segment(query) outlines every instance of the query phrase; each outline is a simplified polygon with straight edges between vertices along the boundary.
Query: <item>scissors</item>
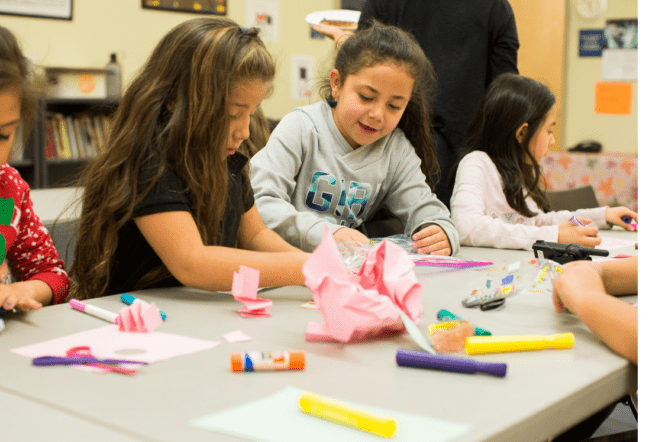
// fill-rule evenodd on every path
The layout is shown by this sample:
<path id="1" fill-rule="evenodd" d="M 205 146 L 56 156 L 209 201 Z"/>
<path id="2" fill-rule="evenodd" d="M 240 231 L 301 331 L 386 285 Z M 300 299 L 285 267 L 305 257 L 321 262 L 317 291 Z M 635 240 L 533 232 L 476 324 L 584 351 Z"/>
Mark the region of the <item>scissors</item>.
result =
<path id="1" fill-rule="evenodd" d="M 86 365 L 101 368 L 112 372 L 129 375 L 136 374 L 136 370 L 119 367 L 113 365 L 122 363 L 127 364 L 135 364 L 148 365 L 144 362 L 131 360 L 113 359 L 99 359 L 92 355 L 88 346 L 75 347 L 67 351 L 65 357 L 51 356 L 43 356 L 34 358 L 32 362 L 34 366 L 76 365 Z"/>

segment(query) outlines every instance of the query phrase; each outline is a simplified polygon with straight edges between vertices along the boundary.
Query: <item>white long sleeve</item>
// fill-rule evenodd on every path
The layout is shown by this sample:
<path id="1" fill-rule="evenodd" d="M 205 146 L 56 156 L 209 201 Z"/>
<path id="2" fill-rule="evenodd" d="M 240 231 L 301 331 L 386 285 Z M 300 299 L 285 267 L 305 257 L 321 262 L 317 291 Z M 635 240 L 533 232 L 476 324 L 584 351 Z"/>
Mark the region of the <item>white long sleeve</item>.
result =
<path id="1" fill-rule="evenodd" d="M 537 216 L 531 218 L 523 216 L 510 207 L 503 192 L 502 179 L 495 165 L 486 153 L 479 151 L 474 151 L 465 156 L 461 161 L 458 168 L 451 203 L 451 216 L 458 230 L 461 245 L 531 250 L 535 240 L 558 241 L 558 225 L 570 218 L 572 212 L 564 211 L 543 213 L 530 196 L 525 201 L 532 212 L 538 212 Z M 605 207 L 591 209 L 581 209 L 573 213 L 578 217 L 582 216 L 592 220 L 597 227 L 607 226 L 605 218 Z"/>

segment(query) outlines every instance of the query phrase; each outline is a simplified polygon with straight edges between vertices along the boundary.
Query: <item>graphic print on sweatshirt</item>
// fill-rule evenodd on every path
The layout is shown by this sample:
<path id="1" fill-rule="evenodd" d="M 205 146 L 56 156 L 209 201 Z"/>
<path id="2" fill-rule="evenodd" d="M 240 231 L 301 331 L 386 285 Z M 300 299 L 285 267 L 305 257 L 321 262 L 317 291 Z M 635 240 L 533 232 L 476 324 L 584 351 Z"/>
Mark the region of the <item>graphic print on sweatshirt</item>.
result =
<path id="1" fill-rule="evenodd" d="M 353 228 L 363 222 L 362 215 L 365 211 L 372 196 L 372 184 L 351 181 L 347 186 L 344 179 L 338 179 L 329 173 L 318 171 L 313 174 L 311 184 L 306 196 L 305 206 L 315 211 L 330 222 L 349 228 Z M 380 183 L 375 193 L 377 194 L 380 187 Z"/>

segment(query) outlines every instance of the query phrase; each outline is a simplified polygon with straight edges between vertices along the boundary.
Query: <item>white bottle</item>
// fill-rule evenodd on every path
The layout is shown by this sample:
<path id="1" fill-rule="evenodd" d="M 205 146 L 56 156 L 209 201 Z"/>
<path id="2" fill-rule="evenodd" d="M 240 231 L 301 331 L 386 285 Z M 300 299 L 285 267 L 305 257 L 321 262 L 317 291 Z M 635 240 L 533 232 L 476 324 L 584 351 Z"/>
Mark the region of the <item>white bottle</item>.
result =
<path id="1" fill-rule="evenodd" d="M 121 86 L 121 65 L 117 61 L 115 53 L 111 53 L 110 58 L 110 62 L 106 66 L 106 94 L 107 98 L 120 98 L 122 93 Z"/>

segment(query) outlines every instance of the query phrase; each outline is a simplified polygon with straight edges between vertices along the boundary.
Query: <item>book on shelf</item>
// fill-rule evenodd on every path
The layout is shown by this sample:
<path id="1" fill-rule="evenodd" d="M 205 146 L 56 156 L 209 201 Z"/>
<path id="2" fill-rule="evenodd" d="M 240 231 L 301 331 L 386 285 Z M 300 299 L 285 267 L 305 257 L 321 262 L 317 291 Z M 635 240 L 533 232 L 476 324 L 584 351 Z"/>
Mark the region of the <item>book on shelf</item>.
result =
<path id="1" fill-rule="evenodd" d="M 8 159 L 9 162 L 14 161 L 22 161 L 23 159 L 25 143 L 24 142 L 24 126 L 20 122 L 16 129 Z"/>
<path id="2" fill-rule="evenodd" d="M 79 119 L 75 117 L 73 119 L 73 123 L 75 135 L 77 142 L 79 153 L 80 158 L 86 159 L 88 156 L 86 148 L 81 135 L 81 131 Z"/>
<path id="3" fill-rule="evenodd" d="M 74 131 L 74 127 L 72 117 L 70 114 L 65 117 L 65 125 L 67 133 L 70 146 L 71 156 L 72 159 L 80 158 L 78 149 L 77 144 L 77 138 Z"/>
<path id="4" fill-rule="evenodd" d="M 46 130 L 46 134 L 45 155 L 46 159 L 56 159 L 56 152 L 54 144 L 54 137 L 52 123 L 51 118 L 47 117 L 45 122 Z"/>

